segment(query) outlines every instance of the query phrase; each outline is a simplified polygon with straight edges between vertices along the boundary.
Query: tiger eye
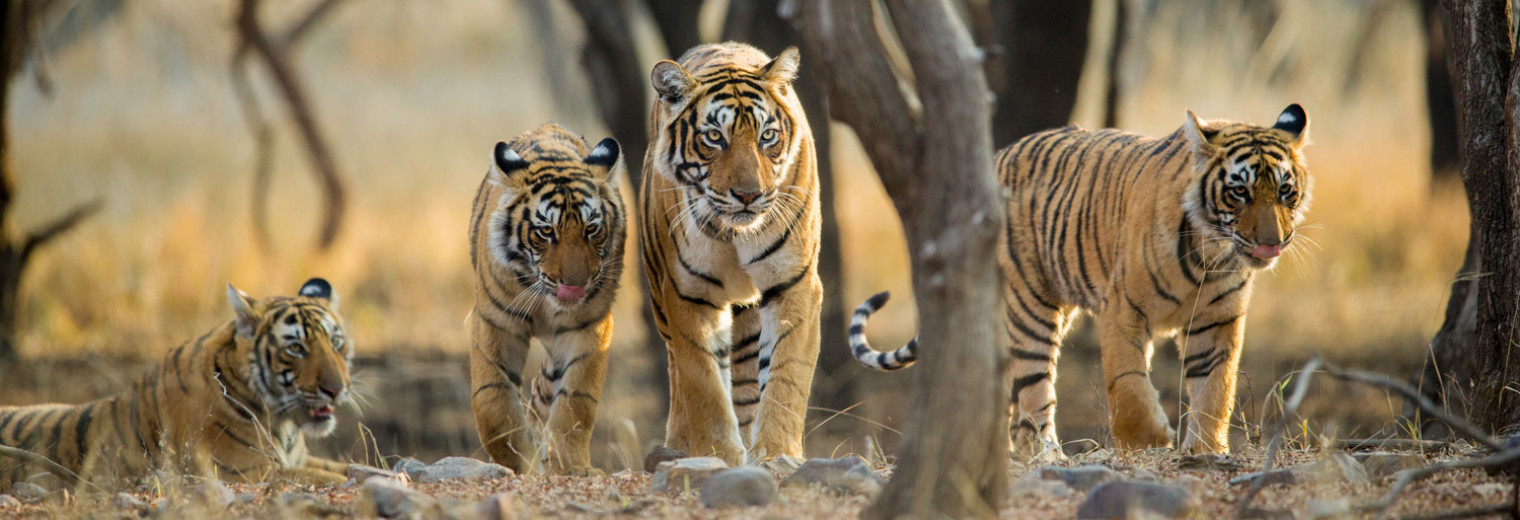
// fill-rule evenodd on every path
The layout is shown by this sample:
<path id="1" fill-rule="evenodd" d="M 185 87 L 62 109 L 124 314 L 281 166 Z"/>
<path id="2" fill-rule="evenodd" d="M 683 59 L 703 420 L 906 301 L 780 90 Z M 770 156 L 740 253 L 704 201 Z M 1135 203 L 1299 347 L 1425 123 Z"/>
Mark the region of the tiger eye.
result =
<path id="1" fill-rule="evenodd" d="M 722 135 L 720 131 L 716 130 L 708 130 L 705 134 L 705 138 L 710 141 L 714 143 L 718 143 L 722 141 Z"/>

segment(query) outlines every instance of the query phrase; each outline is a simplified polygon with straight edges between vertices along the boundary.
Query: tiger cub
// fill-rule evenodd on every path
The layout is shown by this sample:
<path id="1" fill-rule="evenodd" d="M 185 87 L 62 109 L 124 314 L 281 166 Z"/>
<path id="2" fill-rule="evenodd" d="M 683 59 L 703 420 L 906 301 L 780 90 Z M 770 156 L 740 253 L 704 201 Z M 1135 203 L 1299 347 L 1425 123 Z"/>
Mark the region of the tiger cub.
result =
<path id="1" fill-rule="evenodd" d="M 472 405 L 481 442 L 493 460 L 519 472 L 531 471 L 544 457 L 554 473 L 591 473 L 589 444 L 603 385 L 613 327 L 611 307 L 620 282 L 625 240 L 624 208 L 615 181 L 614 167 L 619 157 L 619 143 L 608 137 L 591 149 L 580 136 L 553 122 L 495 146 L 487 173 L 475 196 L 469 234 L 475 281 L 471 355 Z M 546 422 L 548 442 L 540 456 L 530 456 L 536 442 L 524 403 L 522 372 L 533 336 L 539 338 L 549 353 L 533 389 L 536 412 Z"/>
<path id="2" fill-rule="evenodd" d="M 303 284 L 296 296 L 253 299 L 230 285 L 226 293 L 234 315 L 231 320 L 197 339 L 169 351 L 160 365 L 137 381 L 129 392 L 78 405 L 53 404 L 21 407 L 0 407 L 0 444 L 25 449 L 43 456 L 95 483 L 140 478 L 156 468 L 243 482 L 280 478 L 301 483 L 328 484 L 345 482 L 346 465 L 309 455 L 304 438 L 328 436 L 335 428 L 334 408 L 350 402 L 349 373 L 353 352 L 337 312 L 337 298 L 328 282 L 316 277 Z M 0 460 L 0 490 L 41 472 L 41 467 Z"/>
<path id="3" fill-rule="evenodd" d="M 788 47 L 773 59 L 753 47 L 735 42 L 694 46 L 677 61 L 661 61 L 653 67 L 651 78 L 657 94 L 640 196 L 641 245 L 657 326 L 667 345 L 671 388 L 665 445 L 687 453 L 717 456 L 732 464 L 802 457 L 804 422 L 818 350 L 822 285 L 816 271 L 820 240 L 819 182 L 812 133 L 792 85 L 800 63 L 797 49 Z"/>
<path id="4" fill-rule="evenodd" d="M 1189 110 L 1182 128 L 1160 139 L 1117 130 L 1054 129 L 1027 136 L 999 153 L 996 166 L 1002 185 L 1010 191 L 1007 226 L 999 241 L 999 262 L 1007 281 L 1004 326 L 1012 359 L 1011 430 L 1015 451 L 1026 456 L 1060 453 L 1054 424 L 1056 363 L 1059 344 L 1079 309 L 1095 314 L 1100 328 L 1101 357 L 1108 398 L 1108 419 L 1114 442 L 1120 448 L 1171 446 L 1174 435 L 1150 380 L 1153 341 L 1177 334 L 1190 408 L 1182 452 L 1226 453 L 1247 306 L 1255 273 L 1272 267 L 1279 255 L 1291 246 L 1309 205 L 1312 180 L 1301 151 L 1308 141 L 1308 116 L 1298 104 L 1287 106 L 1272 127 L 1224 121 L 1201 121 Z M 865 319 L 887 302 L 885 292 L 859 306 L 850 328 L 851 346 L 860 362 L 883 371 L 901 368 L 916 360 L 916 339 L 895 352 L 874 352 L 865 340 Z"/>

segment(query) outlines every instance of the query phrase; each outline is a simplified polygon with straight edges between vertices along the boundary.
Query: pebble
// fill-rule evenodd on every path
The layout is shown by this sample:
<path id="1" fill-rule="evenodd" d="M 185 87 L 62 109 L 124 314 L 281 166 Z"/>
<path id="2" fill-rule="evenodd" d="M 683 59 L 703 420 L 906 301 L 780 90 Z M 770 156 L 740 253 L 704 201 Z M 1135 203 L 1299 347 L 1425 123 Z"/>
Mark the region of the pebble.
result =
<path id="1" fill-rule="evenodd" d="M 836 492 L 855 494 L 873 498 L 881 492 L 884 482 L 878 477 L 865 460 L 859 457 L 845 457 L 836 459 L 811 459 L 805 462 L 782 482 L 782 486 L 799 486 L 820 485 Z"/>
<path id="2" fill-rule="evenodd" d="M 1201 508 L 1201 500 L 1184 488 L 1162 484 L 1127 480 L 1114 480 L 1100 485 L 1092 490 L 1078 509 L 1077 515 L 1078 519 L 1098 519 L 1161 518 L 1181 519 L 1190 517 Z"/>
<path id="3" fill-rule="evenodd" d="M 657 492 L 679 493 L 688 489 L 695 490 L 700 489 L 702 481 L 714 474 L 727 468 L 727 464 L 721 459 L 714 457 L 691 457 L 660 463 L 651 481 L 651 491 Z"/>
<path id="4" fill-rule="evenodd" d="M 737 507 L 760 506 L 768 504 L 776 494 L 777 484 L 769 471 L 753 466 L 744 466 L 721 471 L 704 480 L 700 488 L 701 500 L 704 506 L 710 509 Z"/>
<path id="5" fill-rule="evenodd" d="M 683 452 L 662 445 L 657 447 L 646 456 L 644 463 L 644 471 L 651 473 L 655 473 L 660 463 L 689 457 L 689 455 Z"/>
<path id="6" fill-rule="evenodd" d="M 513 474 L 511 470 L 501 465 L 484 462 L 477 459 L 466 457 L 445 457 L 419 471 L 407 473 L 418 482 L 428 483 L 451 479 L 484 478 L 501 478 Z"/>
<path id="7" fill-rule="evenodd" d="M 1040 469 L 1041 478 L 1048 480 L 1059 480 L 1079 492 L 1086 492 L 1105 482 L 1119 478 L 1119 474 L 1109 467 L 1101 465 L 1085 465 L 1072 468 L 1065 468 L 1053 466 L 1047 466 Z"/>
<path id="8" fill-rule="evenodd" d="M 364 481 L 358 508 L 361 516 L 375 516 L 387 518 L 394 518 L 406 515 L 417 515 L 437 504 L 432 498 L 403 484 L 383 477 L 372 477 Z"/>

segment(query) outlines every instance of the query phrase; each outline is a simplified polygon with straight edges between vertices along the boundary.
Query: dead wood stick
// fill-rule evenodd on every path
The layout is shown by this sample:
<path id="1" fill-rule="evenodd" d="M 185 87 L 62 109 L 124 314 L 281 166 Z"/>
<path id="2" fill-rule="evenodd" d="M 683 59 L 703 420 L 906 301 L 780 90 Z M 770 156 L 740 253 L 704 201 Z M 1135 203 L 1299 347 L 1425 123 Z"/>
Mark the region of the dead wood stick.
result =
<path id="1" fill-rule="evenodd" d="M 95 488 L 100 489 L 97 485 L 81 477 L 77 474 L 46 457 L 30 451 L 0 444 L 0 456 L 6 456 L 27 463 L 35 464 L 64 480 L 69 485 L 76 485 L 81 482 Z"/>

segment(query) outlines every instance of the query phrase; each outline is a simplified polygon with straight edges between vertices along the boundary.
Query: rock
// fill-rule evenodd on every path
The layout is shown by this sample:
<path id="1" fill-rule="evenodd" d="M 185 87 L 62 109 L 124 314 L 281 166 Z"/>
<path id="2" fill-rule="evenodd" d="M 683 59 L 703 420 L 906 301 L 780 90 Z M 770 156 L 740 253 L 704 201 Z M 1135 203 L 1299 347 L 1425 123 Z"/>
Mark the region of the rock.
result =
<path id="1" fill-rule="evenodd" d="M 791 474 L 798 470 L 805 461 L 799 458 L 783 454 L 763 462 L 758 465 L 768 471 L 776 478 L 782 478 Z"/>
<path id="2" fill-rule="evenodd" d="M 11 494 L 17 499 L 24 503 L 31 504 L 42 500 L 47 494 L 47 490 L 38 485 L 27 482 L 18 482 L 13 485 Z"/>
<path id="3" fill-rule="evenodd" d="M 236 494 L 216 480 L 208 480 L 196 485 L 190 489 L 189 495 L 193 500 L 214 508 L 224 508 L 233 504 L 236 499 Z"/>
<path id="4" fill-rule="evenodd" d="M 689 457 L 660 463 L 651 481 L 651 491 L 657 492 L 679 493 L 688 489 L 695 490 L 700 489 L 702 481 L 714 474 L 727 468 L 727 464 L 721 459 L 714 457 Z"/>
<path id="5" fill-rule="evenodd" d="M 1200 509 L 1201 499 L 1181 487 L 1154 483 L 1126 480 L 1115 480 L 1100 485 L 1092 490 L 1078 509 L 1077 515 L 1078 519 L 1122 519 L 1156 517 L 1163 518 L 1187 518 Z"/>
<path id="6" fill-rule="evenodd" d="M 130 494 L 122 492 L 114 495 L 110 502 L 111 506 L 117 508 L 138 511 L 146 510 L 149 507 L 147 503 L 134 497 Z"/>
<path id="7" fill-rule="evenodd" d="M 1050 480 L 1059 480 L 1077 491 L 1086 492 L 1105 482 L 1119 478 L 1119 474 L 1109 467 L 1100 465 L 1085 465 L 1073 468 L 1065 468 L 1053 466 L 1046 466 L 1040 470 L 1041 479 Z"/>
<path id="8" fill-rule="evenodd" d="M 783 481 L 782 486 L 797 486 L 820 485 L 837 492 L 861 495 L 873 498 L 882 491 L 883 482 L 861 457 L 846 457 L 835 459 L 809 459 Z"/>
<path id="9" fill-rule="evenodd" d="M 18 508 L 22 506 L 22 502 L 10 494 L 0 494 L 0 509 L 5 509 Z"/>
<path id="10" fill-rule="evenodd" d="M 1178 460 L 1178 468 L 1186 470 L 1238 471 L 1244 468 L 1233 456 L 1218 454 L 1206 453 L 1182 456 Z"/>
<path id="11" fill-rule="evenodd" d="M 451 479 L 482 478 L 499 478 L 509 476 L 513 471 L 503 466 L 485 462 L 467 457 L 446 457 L 417 472 L 408 474 L 418 482 L 428 483 Z"/>
<path id="12" fill-rule="evenodd" d="M 1314 499 L 1306 501 L 1304 518 L 1313 520 L 1344 517 L 1350 515 L 1352 511 L 1348 500 L 1344 498 L 1324 500 Z"/>
<path id="13" fill-rule="evenodd" d="M 1160 481 L 1160 477 L 1155 473 L 1149 470 L 1142 468 L 1136 469 L 1132 472 L 1132 479 L 1135 480 L 1150 482 L 1156 482 Z"/>
<path id="14" fill-rule="evenodd" d="M 252 503 L 257 501 L 258 497 L 251 493 L 239 493 L 236 498 L 235 503 L 240 505 Z"/>
<path id="15" fill-rule="evenodd" d="M 1019 498 L 1035 496 L 1066 497 L 1072 495 L 1074 491 L 1061 480 L 1046 480 L 1042 478 L 1039 470 L 1027 472 L 1010 485 L 1009 494 L 1011 498 Z"/>
<path id="16" fill-rule="evenodd" d="M 1424 458 L 1416 454 L 1383 452 L 1355 453 L 1354 458 L 1360 462 L 1371 480 L 1379 480 L 1391 476 L 1401 470 L 1422 467 L 1425 463 Z"/>
<path id="17" fill-rule="evenodd" d="M 375 516 L 387 518 L 396 518 L 404 515 L 417 516 L 436 505 L 435 501 L 430 497 L 405 485 L 384 477 L 372 477 L 364 481 L 359 504 L 357 508 L 360 516 Z"/>
<path id="18" fill-rule="evenodd" d="M 1095 462 L 1096 461 L 1105 461 L 1113 457 L 1113 452 L 1105 448 L 1101 448 L 1078 455 L 1076 458 L 1083 461 Z"/>
<path id="19" fill-rule="evenodd" d="M 427 468 L 427 464 L 417 459 L 409 457 L 403 457 L 395 462 L 391 469 L 396 472 L 407 474 L 412 478 L 416 478 L 415 473 L 419 472 Z"/>
<path id="20" fill-rule="evenodd" d="M 1337 451 L 1316 462 L 1297 465 L 1290 468 L 1294 481 L 1299 482 L 1320 484 L 1339 483 L 1363 483 L 1370 482 L 1367 470 L 1351 456 Z"/>
<path id="21" fill-rule="evenodd" d="M 763 506 L 771 502 L 776 493 L 777 485 L 770 471 L 752 466 L 745 466 L 721 471 L 704 480 L 700 487 L 701 499 L 704 506 L 711 509 L 734 507 Z"/>
<path id="22" fill-rule="evenodd" d="M 487 497 L 475 506 L 475 510 L 476 516 L 482 520 L 514 520 L 515 516 L 513 504 L 513 500 L 509 494 L 505 493 L 500 493 Z"/>
<path id="23" fill-rule="evenodd" d="M 323 517 L 341 514 L 343 510 L 312 495 L 301 493 L 287 492 L 281 494 L 277 500 L 277 504 L 289 513 L 294 513 L 287 516 L 303 518 L 314 517 Z"/>
<path id="24" fill-rule="evenodd" d="M 388 470 L 360 464 L 350 464 L 347 469 L 346 476 L 356 482 L 362 482 L 373 476 L 378 476 L 395 480 L 404 484 L 410 483 L 410 477 L 407 473 Z"/>
<path id="25" fill-rule="evenodd" d="M 646 457 L 644 464 L 644 471 L 651 473 L 655 473 L 660 463 L 690 457 L 685 453 L 662 445 L 651 451 Z"/>

